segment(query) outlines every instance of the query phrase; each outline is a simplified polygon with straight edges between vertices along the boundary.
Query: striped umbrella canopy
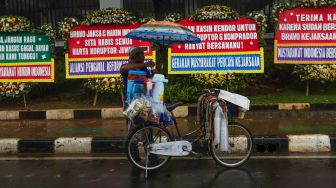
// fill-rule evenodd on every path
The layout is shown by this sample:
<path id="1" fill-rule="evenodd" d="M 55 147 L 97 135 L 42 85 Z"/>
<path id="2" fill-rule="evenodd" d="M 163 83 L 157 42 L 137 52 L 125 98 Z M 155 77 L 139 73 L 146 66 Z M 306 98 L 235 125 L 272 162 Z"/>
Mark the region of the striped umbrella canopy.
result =
<path id="1" fill-rule="evenodd" d="M 171 22 L 165 21 L 152 21 L 145 24 L 144 24 L 130 32 L 125 36 L 128 38 L 135 39 L 137 40 L 148 41 L 162 45 L 167 45 L 175 43 L 177 44 L 190 43 L 200 43 L 201 39 L 196 36 L 192 31 L 185 27 L 179 24 Z"/>

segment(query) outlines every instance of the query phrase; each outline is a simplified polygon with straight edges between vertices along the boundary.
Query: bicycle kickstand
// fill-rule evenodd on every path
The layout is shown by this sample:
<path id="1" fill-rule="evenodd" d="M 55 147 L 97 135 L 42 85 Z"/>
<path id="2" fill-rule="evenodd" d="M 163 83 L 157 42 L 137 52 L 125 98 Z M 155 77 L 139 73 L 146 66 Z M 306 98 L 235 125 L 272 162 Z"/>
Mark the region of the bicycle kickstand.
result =
<path id="1" fill-rule="evenodd" d="M 187 150 L 189 149 L 185 146 L 181 148 L 184 150 L 182 151 L 186 151 L 191 153 L 195 155 L 196 158 L 202 158 L 203 156 L 203 154 L 202 153 L 198 153 L 191 150 Z"/>

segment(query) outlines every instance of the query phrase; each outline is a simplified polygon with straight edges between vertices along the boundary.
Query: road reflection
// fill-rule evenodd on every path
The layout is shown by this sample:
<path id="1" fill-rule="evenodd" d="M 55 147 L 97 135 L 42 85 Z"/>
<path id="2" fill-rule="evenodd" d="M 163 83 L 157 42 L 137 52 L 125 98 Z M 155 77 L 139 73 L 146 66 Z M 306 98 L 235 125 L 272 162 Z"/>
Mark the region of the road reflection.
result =
<path id="1" fill-rule="evenodd" d="M 243 169 L 236 168 L 232 169 L 223 169 L 217 172 L 213 178 L 209 183 L 209 186 L 207 187 L 220 187 L 224 185 L 231 185 L 227 187 L 255 187 L 254 184 L 253 178 L 247 170 Z"/>
<path id="2" fill-rule="evenodd" d="M 130 168 L 129 175 L 132 180 L 129 185 L 131 187 L 179 187 L 186 188 L 203 187 L 209 187 L 213 188 L 220 187 L 255 187 L 255 183 L 253 173 L 243 168 L 225 168 L 215 164 L 213 160 L 199 160 L 199 162 L 195 163 L 195 160 L 174 160 L 165 167 L 157 171 L 153 171 L 148 173 L 148 179 L 145 178 L 145 172 Z"/>

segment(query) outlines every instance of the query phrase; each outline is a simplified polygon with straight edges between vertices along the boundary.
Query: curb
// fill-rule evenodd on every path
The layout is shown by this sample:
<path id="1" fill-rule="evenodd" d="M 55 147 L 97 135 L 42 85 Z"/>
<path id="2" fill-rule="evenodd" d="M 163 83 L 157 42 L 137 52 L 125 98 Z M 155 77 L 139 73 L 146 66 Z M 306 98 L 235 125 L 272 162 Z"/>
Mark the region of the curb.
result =
<path id="1" fill-rule="evenodd" d="M 95 118 L 104 119 L 123 118 L 123 108 L 102 108 L 100 109 L 56 109 L 50 110 L 16 111 L 0 111 L 0 120 L 55 120 L 78 119 L 82 119 Z M 248 117 L 253 116 L 274 117 L 272 116 L 285 117 L 317 117 L 310 112 L 317 113 L 314 111 L 325 110 L 331 111 L 327 113 L 317 114 L 318 117 L 322 116 L 331 117 L 336 117 L 336 104 L 320 104 L 298 103 L 280 103 L 276 105 L 252 105 L 249 112 L 246 113 Z M 197 106 L 178 106 L 173 112 L 175 117 L 181 118 L 179 117 L 197 116 Z M 270 111 L 265 113 L 264 111 Z"/>
<path id="2" fill-rule="evenodd" d="M 95 138 L 91 137 L 62 137 L 55 139 L 20 139 L 16 138 L 6 139 L 0 139 L 0 154 L 8 154 L 13 155 L 37 153 L 52 154 L 103 154 L 101 153 L 110 154 L 119 154 L 125 152 L 125 142 L 124 138 L 111 138 L 99 137 Z M 312 135 L 289 135 L 282 137 L 273 137 L 269 136 L 265 137 L 258 136 L 254 137 L 254 153 L 266 153 L 289 152 L 299 152 L 303 153 L 308 152 L 336 152 L 336 136 L 332 135 L 331 136 L 325 135 L 316 134 Z M 201 146 L 196 145 L 193 149 L 199 149 Z"/>

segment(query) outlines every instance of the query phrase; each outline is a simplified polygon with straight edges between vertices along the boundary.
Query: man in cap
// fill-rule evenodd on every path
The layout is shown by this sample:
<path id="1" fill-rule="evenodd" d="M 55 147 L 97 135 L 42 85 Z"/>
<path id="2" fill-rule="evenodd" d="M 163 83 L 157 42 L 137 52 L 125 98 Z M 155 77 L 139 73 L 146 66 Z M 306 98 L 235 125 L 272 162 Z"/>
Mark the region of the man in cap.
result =
<path id="1" fill-rule="evenodd" d="M 154 67 L 155 65 L 156 64 L 152 61 L 144 62 L 145 58 L 144 52 L 147 50 L 147 47 L 144 47 L 134 46 L 130 48 L 128 53 L 129 55 L 129 63 L 127 64 L 125 64 L 120 67 L 120 71 L 123 78 L 124 85 L 124 89 L 123 93 L 124 97 L 124 108 L 128 107 L 127 106 L 125 102 L 126 102 L 127 86 L 128 71 L 131 70 L 138 70 L 147 72 L 147 77 L 151 77 L 153 73 L 152 72 L 148 67 Z"/>
<path id="2" fill-rule="evenodd" d="M 129 53 L 129 63 L 125 64 L 120 67 L 120 72 L 123 78 L 124 88 L 123 92 L 124 98 L 124 109 L 126 109 L 128 105 L 126 100 L 127 98 L 127 89 L 128 71 L 131 70 L 137 70 L 144 71 L 147 73 L 147 77 L 151 77 L 153 74 L 152 70 L 149 69 L 150 66 L 151 68 L 155 66 L 155 63 L 152 61 L 144 62 L 145 58 L 144 52 L 148 49 L 145 47 L 134 46 L 129 49 L 128 55 Z M 131 144 L 131 154 L 136 161 L 141 161 L 139 154 L 138 146 L 134 144 Z M 151 154 L 149 157 L 152 162 L 156 160 L 156 157 Z M 133 123 L 126 120 L 127 129 L 131 128 L 130 124 Z M 139 120 L 134 120 L 134 124 L 135 123 Z"/>

